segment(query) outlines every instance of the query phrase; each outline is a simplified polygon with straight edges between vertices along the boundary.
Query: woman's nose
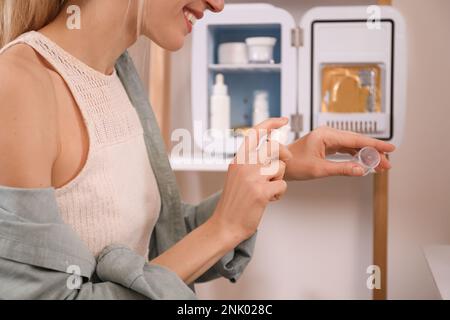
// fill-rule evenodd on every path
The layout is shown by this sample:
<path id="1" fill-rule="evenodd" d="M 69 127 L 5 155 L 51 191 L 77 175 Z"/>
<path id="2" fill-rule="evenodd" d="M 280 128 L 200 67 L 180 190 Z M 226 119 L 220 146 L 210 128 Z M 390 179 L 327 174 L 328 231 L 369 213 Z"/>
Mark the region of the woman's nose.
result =
<path id="1" fill-rule="evenodd" d="M 224 8 L 224 0 L 207 0 L 207 6 L 209 10 L 216 13 L 221 12 Z"/>

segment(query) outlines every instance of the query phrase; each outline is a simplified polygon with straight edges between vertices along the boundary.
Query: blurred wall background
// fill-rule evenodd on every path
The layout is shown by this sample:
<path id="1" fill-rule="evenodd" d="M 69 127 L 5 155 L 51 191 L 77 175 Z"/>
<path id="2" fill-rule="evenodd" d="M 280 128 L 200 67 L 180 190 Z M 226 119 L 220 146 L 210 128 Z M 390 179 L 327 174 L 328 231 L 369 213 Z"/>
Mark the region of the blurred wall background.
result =
<path id="1" fill-rule="evenodd" d="M 448 93 L 450 69 L 450 0 L 394 0 L 393 4 L 405 17 L 408 29 L 409 56 L 408 105 L 404 142 L 392 157 L 394 169 L 390 172 L 389 215 L 389 244 L 388 297 L 392 299 L 431 299 L 439 297 L 423 255 L 423 247 L 430 244 L 450 244 L 450 169 L 445 160 L 450 158 L 449 124 L 450 120 L 450 102 Z M 240 280 L 235 284 L 220 280 L 196 286 L 200 298 L 209 299 L 370 299 L 372 294 L 366 287 L 366 267 L 372 264 L 372 177 L 360 178 L 332 178 L 318 181 L 289 183 L 289 191 L 281 202 L 269 206 L 260 229 L 254 258 Z M 185 47 L 172 55 L 171 113 L 172 128 L 191 128 L 190 75 L 191 41 L 188 37 Z M 225 173 L 178 172 L 177 177 L 184 201 L 195 203 L 223 187 Z M 307 9 L 319 5 L 368 5 L 377 2 L 366 0 L 273 0 L 268 2 L 289 10 L 298 21 Z M 143 81 L 148 81 L 148 44 L 142 40 L 131 51 L 142 72 Z M 246 0 L 226 2 L 262 2 Z"/>

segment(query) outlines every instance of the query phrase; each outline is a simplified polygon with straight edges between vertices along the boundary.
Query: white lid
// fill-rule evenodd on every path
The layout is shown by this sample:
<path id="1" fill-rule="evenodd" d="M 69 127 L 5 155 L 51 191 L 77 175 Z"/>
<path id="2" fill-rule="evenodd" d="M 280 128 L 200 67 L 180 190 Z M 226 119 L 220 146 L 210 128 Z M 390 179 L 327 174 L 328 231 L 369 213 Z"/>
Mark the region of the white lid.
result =
<path id="1" fill-rule="evenodd" d="M 260 99 L 264 100 L 268 100 L 269 94 L 267 91 L 263 90 L 255 90 L 254 93 L 254 99 L 256 100 L 260 100 Z"/>
<path id="2" fill-rule="evenodd" d="M 268 46 L 273 46 L 276 44 L 277 40 L 276 38 L 272 37 L 249 37 L 251 38 L 247 38 L 246 41 L 247 45 L 251 46 L 255 45 Z"/>
<path id="3" fill-rule="evenodd" d="M 288 143 L 289 135 L 291 128 L 289 124 L 277 129 L 271 131 L 270 139 L 274 141 L 277 141 L 278 143 L 286 145 Z"/>
<path id="4" fill-rule="evenodd" d="M 221 43 L 219 46 L 219 48 L 235 47 L 240 48 L 246 48 L 246 43 L 244 42 L 224 42 L 226 43 Z"/>
<path id="5" fill-rule="evenodd" d="M 220 73 L 216 75 L 216 81 L 214 86 L 213 87 L 213 95 L 228 95 L 228 88 L 226 84 L 225 86 L 224 79 L 224 75 Z"/>

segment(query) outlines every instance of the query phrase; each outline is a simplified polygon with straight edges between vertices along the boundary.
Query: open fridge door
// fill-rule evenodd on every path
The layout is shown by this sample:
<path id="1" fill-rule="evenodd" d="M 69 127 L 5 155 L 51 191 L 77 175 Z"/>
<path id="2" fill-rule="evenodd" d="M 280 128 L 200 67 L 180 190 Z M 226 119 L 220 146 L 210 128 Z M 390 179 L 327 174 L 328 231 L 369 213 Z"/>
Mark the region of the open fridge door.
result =
<path id="1" fill-rule="evenodd" d="M 339 129 L 352 131 L 391 142 L 397 145 L 401 143 L 406 105 L 406 87 L 407 71 L 405 25 L 403 18 L 394 8 L 383 6 L 351 6 L 349 7 L 316 7 L 305 14 L 300 23 L 300 29 L 303 33 L 303 44 L 299 50 L 299 112 L 304 116 L 304 132 L 308 132 L 320 126 L 325 125 Z"/>

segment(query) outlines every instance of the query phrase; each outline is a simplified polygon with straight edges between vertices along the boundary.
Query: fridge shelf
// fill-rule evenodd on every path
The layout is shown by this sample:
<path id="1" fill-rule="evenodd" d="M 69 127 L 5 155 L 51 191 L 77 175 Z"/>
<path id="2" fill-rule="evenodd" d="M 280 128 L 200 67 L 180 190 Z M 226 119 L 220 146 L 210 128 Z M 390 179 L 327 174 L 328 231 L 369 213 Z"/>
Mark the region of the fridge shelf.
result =
<path id="1" fill-rule="evenodd" d="M 253 72 L 272 73 L 270 72 L 281 73 L 282 64 L 243 64 L 239 65 L 229 64 L 209 64 L 209 70 L 211 71 L 227 73 L 236 72 Z"/>

